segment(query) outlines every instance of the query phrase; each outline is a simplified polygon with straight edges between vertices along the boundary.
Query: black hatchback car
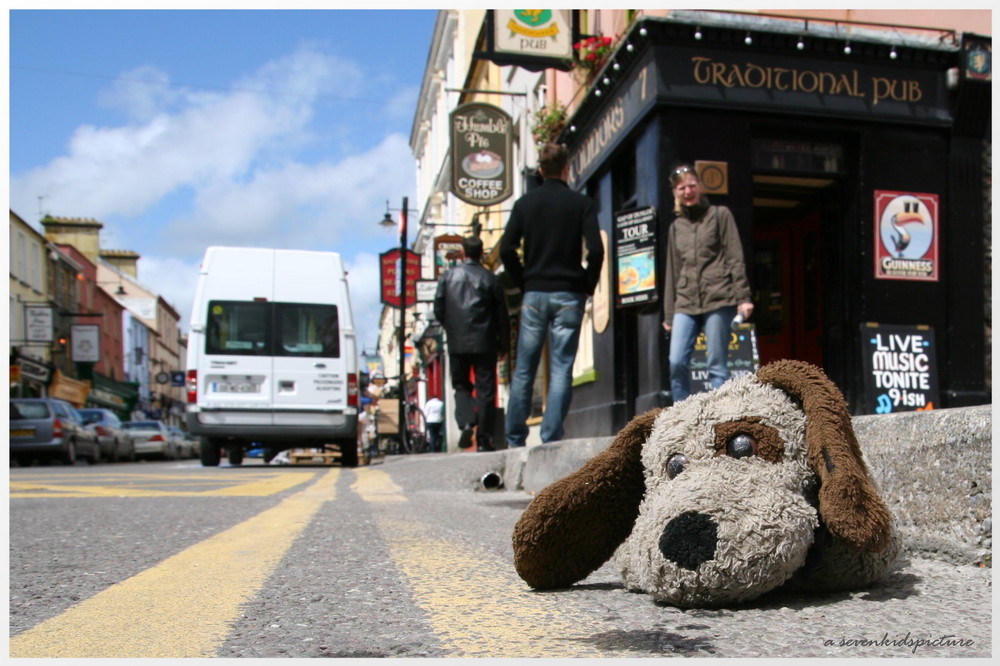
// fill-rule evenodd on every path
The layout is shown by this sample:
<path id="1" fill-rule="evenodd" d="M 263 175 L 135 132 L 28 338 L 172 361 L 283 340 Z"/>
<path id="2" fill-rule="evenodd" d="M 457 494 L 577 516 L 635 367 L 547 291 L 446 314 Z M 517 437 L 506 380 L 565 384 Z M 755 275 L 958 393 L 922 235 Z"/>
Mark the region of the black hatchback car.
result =
<path id="1" fill-rule="evenodd" d="M 72 465 L 78 458 L 84 458 L 92 463 L 99 461 L 100 453 L 97 436 L 93 431 L 86 428 L 79 412 L 68 401 L 52 398 L 19 398 L 10 400 L 10 459 L 21 464 L 29 464 L 33 459 L 58 460 Z"/>

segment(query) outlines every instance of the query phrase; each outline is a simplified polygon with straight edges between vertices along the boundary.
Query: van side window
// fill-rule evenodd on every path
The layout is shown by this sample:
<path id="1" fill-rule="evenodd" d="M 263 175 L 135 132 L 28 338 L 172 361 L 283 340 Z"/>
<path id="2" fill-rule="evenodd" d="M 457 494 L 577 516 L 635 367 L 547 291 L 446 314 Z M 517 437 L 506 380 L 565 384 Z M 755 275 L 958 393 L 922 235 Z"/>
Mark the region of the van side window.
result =
<path id="1" fill-rule="evenodd" d="M 275 303 L 275 312 L 277 337 L 274 356 L 295 356 L 339 358 L 339 323 L 337 306 L 330 305 Z"/>
<path id="2" fill-rule="evenodd" d="M 209 301 L 208 312 L 204 351 L 208 354 L 231 355 L 271 355 L 270 334 L 271 304 L 263 302 Z"/>

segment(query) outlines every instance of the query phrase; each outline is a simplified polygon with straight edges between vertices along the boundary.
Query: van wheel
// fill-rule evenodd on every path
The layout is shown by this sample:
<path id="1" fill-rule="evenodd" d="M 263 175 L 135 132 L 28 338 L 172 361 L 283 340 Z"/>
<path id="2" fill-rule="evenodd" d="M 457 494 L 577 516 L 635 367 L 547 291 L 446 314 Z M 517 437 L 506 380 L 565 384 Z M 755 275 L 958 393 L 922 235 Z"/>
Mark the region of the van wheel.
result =
<path id="1" fill-rule="evenodd" d="M 221 448 L 218 441 L 207 437 L 202 437 L 200 440 L 200 458 L 202 466 L 219 466 L 221 457 Z"/>
<path id="2" fill-rule="evenodd" d="M 241 465 L 243 461 L 244 455 L 242 444 L 236 444 L 228 448 L 228 462 L 232 465 Z"/>
<path id="3" fill-rule="evenodd" d="M 339 443 L 340 453 L 341 454 L 340 461 L 342 467 L 356 467 L 358 464 L 358 457 L 357 442 L 352 440 L 344 440 Z"/>

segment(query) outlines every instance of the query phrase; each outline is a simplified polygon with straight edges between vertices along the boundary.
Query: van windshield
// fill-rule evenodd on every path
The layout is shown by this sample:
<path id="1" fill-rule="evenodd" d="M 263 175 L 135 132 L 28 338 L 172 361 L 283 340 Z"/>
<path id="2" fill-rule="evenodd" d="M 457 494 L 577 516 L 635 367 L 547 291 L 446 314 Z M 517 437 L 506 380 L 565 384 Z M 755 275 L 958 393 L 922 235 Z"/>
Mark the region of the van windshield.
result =
<path id="1" fill-rule="evenodd" d="M 206 355 L 294 356 L 339 358 L 339 326 L 338 311 L 336 305 L 231 301 L 210 301 L 208 311 L 205 344 Z"/>

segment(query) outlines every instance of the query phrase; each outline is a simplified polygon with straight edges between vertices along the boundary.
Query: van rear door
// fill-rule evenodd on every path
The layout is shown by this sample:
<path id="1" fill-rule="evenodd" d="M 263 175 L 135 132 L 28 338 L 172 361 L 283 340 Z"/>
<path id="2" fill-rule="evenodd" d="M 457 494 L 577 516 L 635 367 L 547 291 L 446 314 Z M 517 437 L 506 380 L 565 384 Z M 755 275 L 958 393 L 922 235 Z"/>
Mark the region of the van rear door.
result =
<path id="1" fill-rule="evenodd" d="M 241 248 L 237 250 L 217 248 L 208 253 L 203 270 L 205 278 L 200 300 L 204 308 L 204 354 L 199 365 L 199 383 L 202 388 L 202 406 L 209 410 L 231 410 L 226 418 L 238 421 L 240 425 L 271 425 L 272 359 L 271 312 L 274 284 L 274 251 L 270 249 Z"/>
<path id="2" fill-rule="evenodd" d="M 343 270 L 338 258 L 330 254 L 301 251 L 278 252 L 275 259 L 275 282 L 273 403 L 275 410 L 275 424 L 303 424 L 304 414 L 292 415 L 291 411 L 341 411 L 347 408 L 347 366 L 341 340 L 341 303 L 347 304 L 341 293 L 346 290 Z M 319 421 L 314 425 L 329 425 L 325 416 L 313 415 Z M 287 409 L 287 420 L 281 413 Z"/>
<path id="3" fill-rule="evenodd" d="M 208 313 L 205 337 L 205 375 L 199 380 L 204 387 L 204 408 L 211 409 L 252 410 L 269 410 L 271 406 L 272 374 L 271 345 L 268 332 L 271 318 L 271 304 L 266 302 L 213 300 L 208 303 Z M 268 411 L 243 412 L 239 418 L 241 424 L 271 424 Z"/>

